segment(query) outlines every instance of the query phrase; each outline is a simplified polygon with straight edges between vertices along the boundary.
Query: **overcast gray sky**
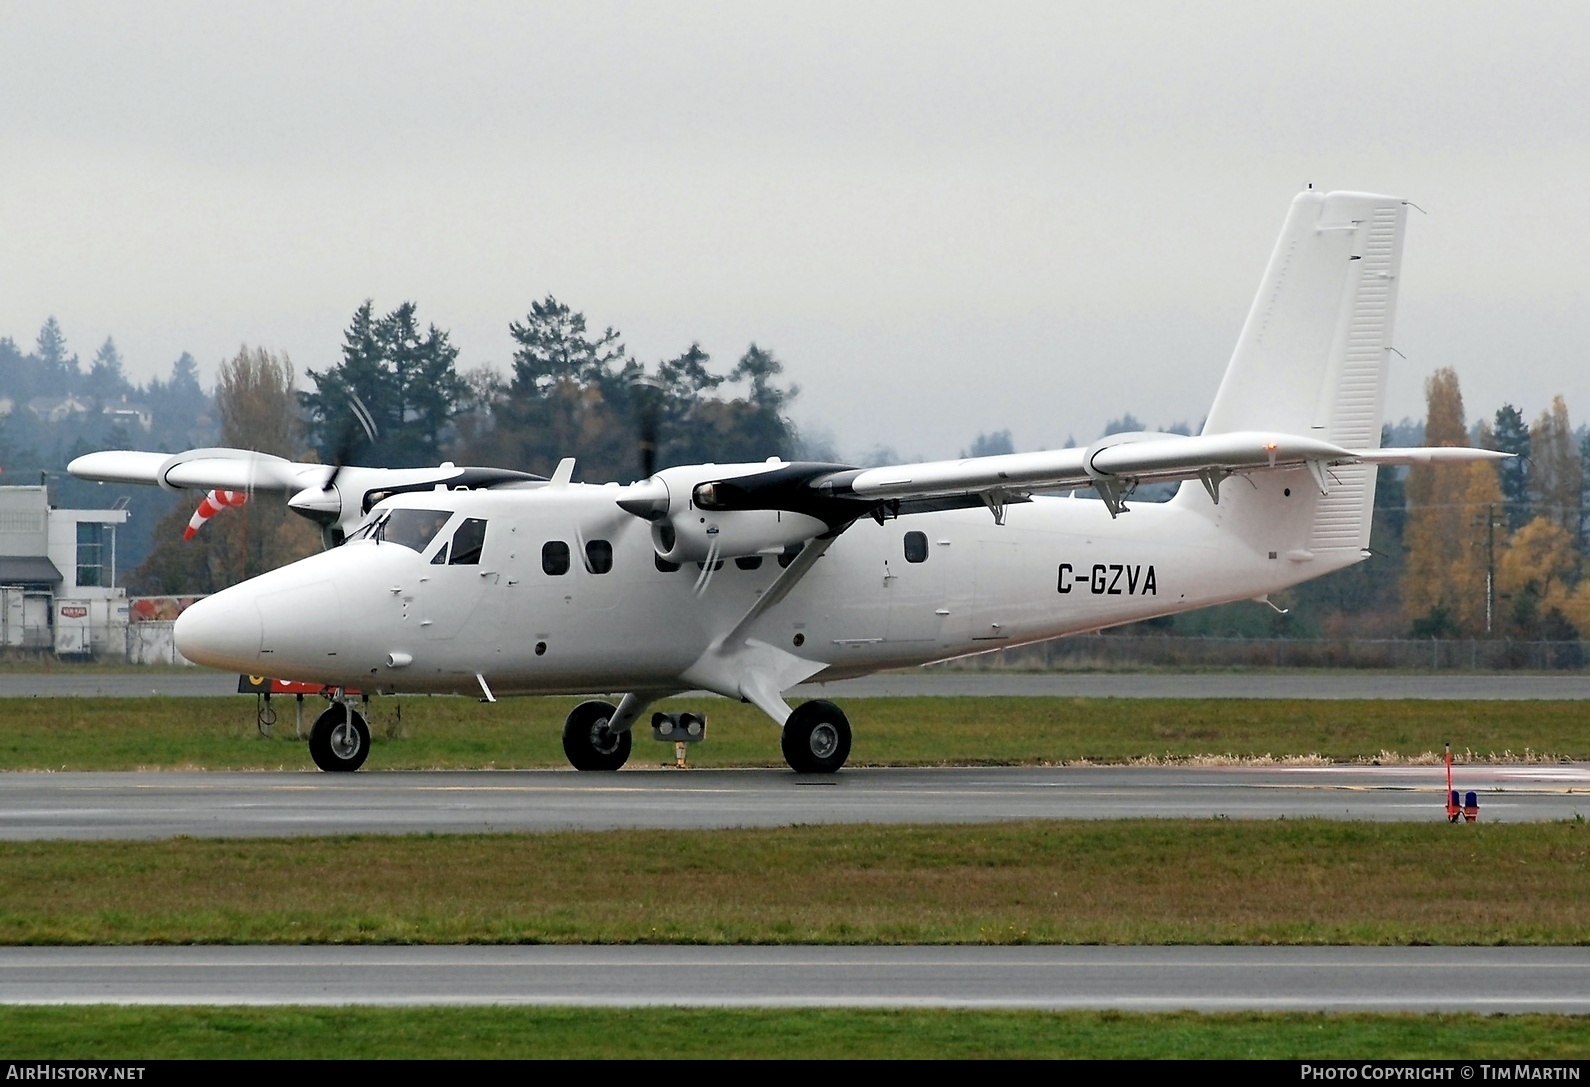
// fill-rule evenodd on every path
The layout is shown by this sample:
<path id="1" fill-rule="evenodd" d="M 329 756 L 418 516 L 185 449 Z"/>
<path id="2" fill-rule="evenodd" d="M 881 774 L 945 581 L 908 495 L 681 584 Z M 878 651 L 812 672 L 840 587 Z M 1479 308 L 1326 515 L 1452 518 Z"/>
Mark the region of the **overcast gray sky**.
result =
<path id="1" fill-rule="evenodd" d="M 343 326 L 365 296 L 387 309 L 408 298 L 455 337 L 465 365 L 509 362 L 507 323 L 549 292 L 623 334 L 637 357 L 653 361 L 698 340 L 726 368 L 753 339 L 777 352 L 803 390 L 794 415 L 853 453 L 883 443 L 905 454 L 953 455 L 978 432 L 1010 428 L 1020 449 L 1087 439 L 1128 409 L 1151 425 L 1198 421 L 1207 408 L 1292 194 L 1304 185 L 1386 191 L 1417 201 L 1406 252 L 1390 413 L 1421 415 L 1423 377 L 1440 364 L 1458 369 L 1471 415 L 1510 400 L 1534 415 L 1559 391 L 1579 422 L 1590 418 L 1590 139 L 1590 4 L 823 4 L 354 4 L 302 3 L 0 5 L 0 332 L 26 344 L 53 312 L 84 359 L 111 333 L 140 380 L 192 350 L 207 374 L 242 341 L 286 350 L 301 369 L 334 362 Z"/>

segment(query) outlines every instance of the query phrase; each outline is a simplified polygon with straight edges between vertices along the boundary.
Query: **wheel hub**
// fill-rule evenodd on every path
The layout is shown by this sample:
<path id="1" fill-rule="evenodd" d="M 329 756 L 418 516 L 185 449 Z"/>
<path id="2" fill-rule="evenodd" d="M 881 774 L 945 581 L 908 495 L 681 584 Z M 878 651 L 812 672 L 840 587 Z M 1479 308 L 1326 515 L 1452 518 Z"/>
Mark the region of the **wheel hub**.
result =
<path id="1" fill-rule="evenodd" d="M 603 719 L 593 724 L 590 734 L 591 748 L 602 754 L 612 754 L 617 750 L 620 744 L 619 734 L 609 728 L 609 719 Z"/>
<path id="2" fill-rule="evenodd" d="M 350 722 L 344 721 L 332 730 L 330 738 L 330 745 L 333 753 L 340 759 L 347 760 L 356 755 L 359 749 L 360 743 L 357 731 Z"/>
<path id="3" fill-rule="evenodd" d="M 825 722 L 814 727 L 811 732 L 809 744 L 812 754 L 819 759 L 827 759 L 833 756 L 839 746 L 840 740 L 838 731 L 832 724 Z"/>

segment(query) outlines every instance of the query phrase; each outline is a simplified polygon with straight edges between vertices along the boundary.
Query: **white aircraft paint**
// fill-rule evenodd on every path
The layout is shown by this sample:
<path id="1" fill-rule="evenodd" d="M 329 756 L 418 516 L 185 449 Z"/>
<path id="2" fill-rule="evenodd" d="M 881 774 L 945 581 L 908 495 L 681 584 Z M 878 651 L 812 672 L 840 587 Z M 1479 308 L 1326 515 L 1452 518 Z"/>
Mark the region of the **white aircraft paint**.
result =
<path id="1" fill-rule="evenodd" d="M 346 469 L 333 480 L 327 468 L 210 449 L 177 456 L 101 452 L 73 463 L 75 475 L 184 487 L 247 486 L 280 491 L 297 510 L 352 540 L 199 601 L 177 621 L 176 644 L 189 659 L 217 667 L 380 692 L 448 692 L 471 695 L 631 692 L 595 724 L 621 734 L 657 696 L 698 688 L 754 703 L 782 727 L 792 719 L 781 692 L 810 677 L 837 678 L 1055 637 L 1271 593 L 1366 558 L 1377 464 L 1475 460 L 1498 455 L 1473 449 L 1378 449 L 1406 205 L 1394 197 L 1308 191 L 1293 204 L 1201 436 L 1115 435 L 1094 447 L 861 470 L 769 463 L 673 467 L 631 486 L 571 484 L 567 461 L 550 481 L 456 469 Z M 1170 503 L 1132 504 L 1129 491 L 1142 480 L 1184 480 Z M 1095 486 L 1105 502 L 1033 493 Z M 422 541 L 405 530 L 431 516 L 443 527 Z M 949 502 L 976 506 L 912 513 L 910 503 Z M 485 522 L 478 558 L 456 560 Z M 788 547 L 806 547 L 786 568 Z M 781 474 L 801 477 L 769 491 Z"/>

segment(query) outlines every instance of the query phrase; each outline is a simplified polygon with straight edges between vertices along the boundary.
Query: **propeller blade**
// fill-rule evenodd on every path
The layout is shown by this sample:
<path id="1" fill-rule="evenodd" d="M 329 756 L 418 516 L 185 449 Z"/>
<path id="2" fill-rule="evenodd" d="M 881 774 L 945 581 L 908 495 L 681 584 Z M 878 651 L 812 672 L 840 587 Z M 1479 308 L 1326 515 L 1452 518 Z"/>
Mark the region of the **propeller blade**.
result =
<path id="1" fill-rule="evenodd" d="M 380 431 L 372 415 L 357 394 L 350 391 L 348 395 L 349 414 L 340 429 L 338 445 L 334 453 L 332 470 L 322 484 L 322 490 L 328 492 L 333 489 L 341 471 L 352 457 L 358 437 L 354 423 L 362 430 L 367 441 L 373 445 Z"/>
<path id="2" fill-rule="evenodd" d="M 664 388 L 657 378 L 641 375 L 630 384 L 635 394 L 637 409 L 638 443 L 642 479 L 649 479 L 655 474 L 657 457 L 660 404 Z"/>

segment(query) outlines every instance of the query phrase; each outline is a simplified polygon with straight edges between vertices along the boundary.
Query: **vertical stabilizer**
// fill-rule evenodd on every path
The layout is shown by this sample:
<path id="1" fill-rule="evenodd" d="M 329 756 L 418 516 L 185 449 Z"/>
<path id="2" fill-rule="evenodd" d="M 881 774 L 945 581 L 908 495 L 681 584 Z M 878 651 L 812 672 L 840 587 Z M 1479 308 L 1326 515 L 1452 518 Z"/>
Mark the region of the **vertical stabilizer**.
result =
<path id="1" fill-rule="evenodd" d="M 1400 198 L 1360 193 L 1306 191 L 1295 198 L 1204 427 L 1205 435 L 1250 430 L 1272 430 L 1316 437 L 1350 449 L 1378 448 L 1407 208 Z M 1306 553 L 1357 550 L 1367 547 L 1374 492 L 1374 469 L 1363 466 L 1333 468 L 1300 543 Z"/>

